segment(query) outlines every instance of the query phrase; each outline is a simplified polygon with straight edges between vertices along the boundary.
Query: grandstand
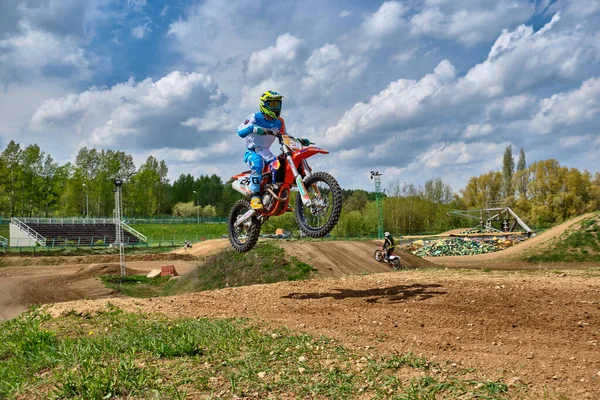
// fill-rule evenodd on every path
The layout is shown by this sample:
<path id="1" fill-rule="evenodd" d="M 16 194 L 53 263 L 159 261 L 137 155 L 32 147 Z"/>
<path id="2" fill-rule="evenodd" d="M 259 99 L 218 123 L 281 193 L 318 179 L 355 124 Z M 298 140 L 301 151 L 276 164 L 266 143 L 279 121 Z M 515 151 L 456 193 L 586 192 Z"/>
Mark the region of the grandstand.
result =
<path id="1" fill-rule="evenodd" d="M 43 218 L 12 218 L 10 226 L 10 247 L 23 247 L 39 245 L 49 247 L 70 245 L 75 246 L 110 245 L 116 241 L 116 224 L 114 219 L 86 219 L 64 218 L 57 219 Z M 124 238 L 124 243 L 133 245 L 148 241 L 144 235 L 122 222 L 117 222 L 123 226 Z"/>

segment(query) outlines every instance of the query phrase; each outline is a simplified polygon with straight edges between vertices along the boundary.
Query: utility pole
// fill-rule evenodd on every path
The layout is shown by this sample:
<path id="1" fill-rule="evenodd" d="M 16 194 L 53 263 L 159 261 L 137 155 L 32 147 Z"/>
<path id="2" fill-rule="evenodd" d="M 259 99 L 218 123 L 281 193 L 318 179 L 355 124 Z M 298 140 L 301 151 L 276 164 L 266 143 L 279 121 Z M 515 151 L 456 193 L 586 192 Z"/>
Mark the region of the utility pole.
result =
<path id="1" fill-rule="evenodd" d="M 199 193 L 195 190 L 192 192 L 196 194 L 196 200 L 197 218 L 197 223 L 199 223 Z"/>
<path id="2" fill-rule="evenodd" d="M 85 187 L 86 195 L 86 218 L 89 218 L 89 196 L 88 187 L 84 182 L 83 185 L 84 189 Z"/>
<path id="3" fill-rule="evenodd" d="M 376 204 L 377 211 L 378 215 L 378 219 L 377 223 L 378 227 L 378 238 L 383 240 L 384 226 L 382 205 L 381 190 L 381 178 L 382 174 L 378 171 L 371 171 L 371 179 L 375 181 Z"/>

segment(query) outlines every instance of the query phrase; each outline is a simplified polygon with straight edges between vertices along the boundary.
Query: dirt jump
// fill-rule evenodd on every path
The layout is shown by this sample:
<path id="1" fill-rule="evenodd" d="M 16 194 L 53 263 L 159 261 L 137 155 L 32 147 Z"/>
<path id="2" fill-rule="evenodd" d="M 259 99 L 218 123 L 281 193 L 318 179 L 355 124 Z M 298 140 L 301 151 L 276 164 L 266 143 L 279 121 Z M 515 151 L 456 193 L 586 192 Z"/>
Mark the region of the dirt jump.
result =
<path id="1" fill-rule="evenodd" d="M 310 242 L 286 241 L 278 243 L 285 249 L 287 253 L 305 262 L 318 269 L 318 274 L 323 277 L 340 277 L 350 275 L 390 272 L 390 266 L 386 263 L 376 261 L 373 256 L 374 252 L 381 243 L 376 242 L 344 241 Z M 437 267 L 435 264 L 406 252 L 402 251 L 395 251 L 401 258 L 401 265 L 405 268 L 424 268 Z"/>
<path id="2" fill-rule="evenodd" d="M 468 256 L 455 256 L 431 257 L 425 258 L 429 261 L 444 267 L 455 268 L 485 268 L 510 270 L 527 269 L 537 269 L 548 268 L 550 266 L 530 263 L 521 260 L 519 259 L 532 251 L 541 249 L 555 241 L 568 230 L 578 228 L 580 221 L 591 217 L 595 215 L 594 213 L 589 213 L 567 221 L 529 239 L 518 243 L 507 249 L 496 252 L 484 254 Z M 550 267 L 559 269 L 582 268 L 589 268 L 594 267 L 597 263 L 582 264 L 572 263 L 552 263 Z"/>

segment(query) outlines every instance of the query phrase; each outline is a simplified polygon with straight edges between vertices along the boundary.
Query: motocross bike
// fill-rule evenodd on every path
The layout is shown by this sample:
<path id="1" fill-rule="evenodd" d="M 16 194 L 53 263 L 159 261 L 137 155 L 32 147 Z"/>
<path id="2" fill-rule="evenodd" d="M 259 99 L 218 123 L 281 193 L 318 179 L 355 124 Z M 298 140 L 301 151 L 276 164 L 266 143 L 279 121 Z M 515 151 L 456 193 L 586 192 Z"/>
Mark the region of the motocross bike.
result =
<path id="1" fill-rule="evenodd" d="M 237 252 L 247 252 L 255 246 L 260 234 L 261 225 L 272 216 L 278 216 L 288 212 L 293 212 L 302 233 L 311 238 L 320 238 L 326 236 L 335 226 L 340 216 L 342 207 L 342 191 L 334 177 L 324 172 L 313 172 L 306 159 L 316 154 L 330 154 L 327 151 L 311 145 L 305 147 L 296 139 L 286 133 L 278 133 L 268 130 L 267 134 L 274 135 L 278 139 L 282 153 L 274 160 L 266 165 L 263 170 L 261 182 L 262 210 L 253 210 L 249 204 L 252 193 L 250 189 L 251 171 L 246 171 L 232 177 L 232 187 L 246 197 L 238 201 L 232 206 L 228 219 L 228 234 L 231 245 Z M 297 190 L 294 209 L 290 206 L 291 190 Z"/>
<path id="2" fill-rule="evenodd" d="M 386 259 L 385 252 L 387 251 L 382 247 L 384 246 L 379 246 L 377 250 L 375 251 L 374 256 L 375 260 L 379 262 L 386 261 L 394 270 L 398 270 L 401 268 L 400 257 L 392 252 Z"/>

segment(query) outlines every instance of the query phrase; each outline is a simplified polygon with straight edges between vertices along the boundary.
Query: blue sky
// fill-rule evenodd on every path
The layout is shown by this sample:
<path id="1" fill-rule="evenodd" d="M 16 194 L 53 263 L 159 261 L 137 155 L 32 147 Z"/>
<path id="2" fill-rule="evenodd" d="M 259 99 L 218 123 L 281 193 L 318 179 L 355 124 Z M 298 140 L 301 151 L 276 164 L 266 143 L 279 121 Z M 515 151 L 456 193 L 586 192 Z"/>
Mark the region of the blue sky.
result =
<path id="1" fill-rule="evenodd" d="M 236 126 L 257 109 L 257 98 L 264 90 L 275 90 L 285 95 L 283 115 L 291 134 L 308 137 L 332 153 L 313 160 L 314 167 L 332 172 L 345 188 L 370 188 L 369 170 L 383 171 L 385 179 L 422 183 L 429 178 L 440 177 L 458 191 L 471 176 L 500 168 L 505 147 L 512 144 L 515 155 L 524 146 L 528 162 L 554 157 L 567 166 L 597 171 L 600 146 L 600 0 L 547 1 L 485 0 L 334 1 L 192 0 L 1 0 L 0 5 L 0 146 L 13 139 L 24 145 L 36 142 L 59 162 L 71 161 L 81 146 L 124 150 L 134 155 L 137 165 L 151 154 L 168 162 L 171 180 L 183 173 L 220 175 L 225 179 L 242 169 L 243 142 L 235 133 Z"/>

